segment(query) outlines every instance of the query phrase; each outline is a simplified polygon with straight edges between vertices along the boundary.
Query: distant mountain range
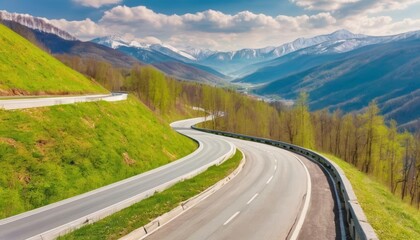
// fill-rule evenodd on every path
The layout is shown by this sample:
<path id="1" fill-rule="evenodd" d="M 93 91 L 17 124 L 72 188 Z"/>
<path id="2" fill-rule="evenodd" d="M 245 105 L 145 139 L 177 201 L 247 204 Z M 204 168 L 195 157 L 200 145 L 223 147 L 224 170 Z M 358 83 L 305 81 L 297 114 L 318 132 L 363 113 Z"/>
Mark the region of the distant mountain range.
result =
<path id="1" fill-rule="evenodd" d="M 310 96 L 310 106 L 312 110 L 327 108 L 333 110 L 338 108 L 347 112 L 360 110 L 367 106 L 370 101 L 376 100 L 385 116 L 389 119 L 395 119 L 401 124 L 406 124 L 420 117 L 420 38 L 418 33 L 409 33 L 407 37 L 379 44 L 375 44 L 359 48 L 355 50 L 343 53 L 329 53 L 325 54 L 313 53 L 301 55 L 295 53 L 282 57 L 285 59 L 276 59 L 278 65 L 263 68 L 242 80 L 256 80 L 265 76 L 271 76 L 266 78 L 269 82 L 254 89 L 255 93 L 266 96 L 271 95 L 277 96 L 287 99 L 294 99 L 302 91 L 308 92 Z"/>
<path id="2" fill-rule="evenodd" d="M 170 51 L 165 54 L 157 55 L 158 51 L 147 52 L 140 49 L 136 51 L 128 48 L 126 52 L 117 50 L 113 48 L 92 42 L 83 42 L 78 40 L 68 33 L 51 25 L 47 19 L 38 18 L 25 14 L 17 14 L 0 11 L 0 22 L 27 38 L 40 44 L 46 50 L 53 54 L 65 54 L 87 58 L 92 58 L 96 60 L 109 62 L 116 67 L 129 68 L 134 64 L 151 64 L 168 75 L 179 79 L 224 85 L 227 77 L 211 68 L 194 63 L 187 63 L 167 55 Z M 158 48 L 158 46 L 154 46 L 150 49 Z M 156 59 L 152 61 L 148 61 L 148 59 Z M 162 48 L 162 52 L 167 51 Z"/>
<path id="3" fill-rule="evenodd" d="M 243 49 L 236 51 L 223 52 L 210 50 L 204 50 L 193 48 L 189 48 L 181 50 L 166 44 L 146 44 L 133 41 L 129 41 L 117 36 L 111 36 L 94 39 L 91 41 L 116 49 L 121 49 L 126 52 L 131 52 L 142 51 L 153 52 L 160 56 L 156 59 L 149 55 L 144 57 L 141 61 L 150 62 L 162 61 L 162 55 L 187 63 L 193 63 L 213 68 L 218 71 L 233 78 L 241 75 L 244 70 L 250 65 L 271 60 L 295 51 L 324 42 L 335 41 L 347 39 L 364 38 L 365 35 L 354 34 L 345 30 L 340 30 L 331 34 L 318 36 L 311 38 L 300 38 L 292 42 L 276 47 L 269 47 L 258 49 Z"/>
<path id="4" fill-rule="evenodd" d="M 341 39 L 333 38 L 330 40 L 295 51 L 291 53 L 275 59 L 251 65 L 241 70 L 244 77 L 236 79 L 235 82 L 250 83 L 258 84 L 261 83 L 265 83 L 276 80 L 294 73 L 303 71 L 320 64 L 333 61 L 338 60 L 342 57 L 341 53 L 350 52 L 366 46 L 402 41 L 409 39 L 413 39 L 420 38 L 420 31 L 416 31 L 392 36 L 378 37 L 359 35 L 346 34 L 346 38 Z"/>
<path id="5" fill-rule="evenodd" d="M 0 16 L 9 26 L 18 23 L 30 28 L 36 39 L 54 54 L 67 54 L 107 61 L 119 67 L 129 67 L 133 64 L 151 64 L 167 74 L 180 79 L 191 80 L 221 85 L 233 83 L 249 88 L 252 93 L 268 97 L 293 100 L 301 90 L 310 93 L 310 106 L 312 110 L 327 108 L 333 110 L 339 108 L 347 112 L 360 110 L 367 106 L 370 101 L 376 100 L 386 117 L 396 119 L 402 125 L 410 127 L 416 119 L 420 119 L 420 31 L 404 33 L 398 35 L 378 37 L 352 33 L 346 30 L 340 30 L 329 34 L 306 38 L 300 38 L 276 47 L 269 47 L 257 49 L 243 49 L 236 51 L 219 51 L 193 48 L 179 49 L 166 44 L 147 44 L 135 41 L 129 41 L 117 36 L 112 36 L 97 38 L 89 42 L 78 41 L 70 34 L 53 26 L 45 19 L 35 18 L 29 15 L 15 14 L 0 11 Z"/>
<path id="6" fill-rule="evenodd" d="M 91 42 L 106 46 L 117 50 L 135 58 L 144 63 L 152 65 L 161 70 L 169 75 L 188 80 L 197 80 L 219 84 L 224 84 L 230 78 L 208 66 L 200 65 L 194 57 L 187 53 L 168 45 L 152 44 L 145 44 L 134 41 L 128 42 L 117 36 L 111 36 L 109 37 L 105 37 L 94 39 Z"/>

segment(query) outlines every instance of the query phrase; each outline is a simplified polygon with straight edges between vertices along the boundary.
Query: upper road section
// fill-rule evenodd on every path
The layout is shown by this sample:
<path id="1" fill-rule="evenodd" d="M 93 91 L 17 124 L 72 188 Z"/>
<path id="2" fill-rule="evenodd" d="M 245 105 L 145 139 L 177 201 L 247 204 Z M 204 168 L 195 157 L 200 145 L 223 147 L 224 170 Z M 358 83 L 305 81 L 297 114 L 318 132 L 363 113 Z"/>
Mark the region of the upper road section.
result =
<path id="1" fill-rule="evenodd" d="M 5 109 L 7 110 L 33 108 L 51 106 L 65 104 L 71 104 L 84 102 L 101 101 L 101 100 L 110 102 L 126 100 L 128 95 L 127 93 L 111 93 L 113 94 L 92 95 L 76 96 L 54 97 L 45 97 L 39 98 L 35 97 L 19 98 L 10 98 L 3 100 L 0 97 L 0 109 Z"/>

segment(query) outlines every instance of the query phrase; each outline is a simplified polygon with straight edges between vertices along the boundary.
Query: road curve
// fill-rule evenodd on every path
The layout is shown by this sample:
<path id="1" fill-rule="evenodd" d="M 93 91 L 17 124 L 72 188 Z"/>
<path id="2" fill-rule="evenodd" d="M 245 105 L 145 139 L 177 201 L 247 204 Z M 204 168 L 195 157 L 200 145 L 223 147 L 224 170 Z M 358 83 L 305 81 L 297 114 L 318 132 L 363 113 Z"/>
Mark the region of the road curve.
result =
<path id="1" fill-rule="evenodd" d="M 338 230 L 339 223 L 333 196 L 327 177 L 317 165 L 302 157 L 276 147 L 263 144 L 219 136 L 222 138 L 235 144 L 237 148 L 244 152 L 247 161 L 241 173 L 228 184 L 218 191 L 175 219 L 149 235 L 144 239 L 181 239 L 303 239 L 339 239 L 340 235 Z"/>
<path id="2" fill-rule="evenodd" d="M 204 133 L 187 128 L 187 126 L 200 122 L 203 118 L 199 118 L 171 124 L 176 129 L 181 133 L 190 136 L 200 142 L 201 146 L 193 154 L 149 172 L 134 177 L 102 188 L 76 197 L 53 204 L 2 220 L 0 220 L 0 240 L 24 239 L 31 238 L 40 239 L 40 235 L 75 221 L 91 214 L 107 208 L 112 207 L 133 197 L 146 192 L 172 180 L 193 172 L 202 167 L 211 163 L 231 151 L 233 146 L 225 140 L 213 135 Z"/>

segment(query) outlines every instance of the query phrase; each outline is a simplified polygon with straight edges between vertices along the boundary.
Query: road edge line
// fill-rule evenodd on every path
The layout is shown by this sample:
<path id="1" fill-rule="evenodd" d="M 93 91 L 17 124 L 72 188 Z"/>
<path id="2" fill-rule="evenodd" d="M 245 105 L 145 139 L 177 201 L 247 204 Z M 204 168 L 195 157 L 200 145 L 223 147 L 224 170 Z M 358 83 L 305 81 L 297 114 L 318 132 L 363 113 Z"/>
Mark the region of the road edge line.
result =
<path id="1" fill-rule="evenodd" d="M 183 214 L 221 189 L 235 178 L 243 169 L 246 162 L 246 158 L 242 151 L 241 152 L 243 157 L 240 163 L 236 169 L 232 171 L 229 175 L 222 179 L 202 192 L 179 204 L 179 206 L 166 213 L 165 213 L 153 220 L 149 223 L 135 230 L 123 237 L 119 238 L 119 240 L 133 240 L 135 239 L 142 240 L 158 230 L 162 227 L 168 224 Z M 160 222 L 164 215 L 169 215 L 172 211 L 176 213 L 179 207 L 183 210 L 172 217 L 171 217 L 164 222 Z M 155 222 L 159 222 L 158 227 L 149 232 L 148 233 L 145 227 Z M 193 203 L 185 208 L 184 208 L 189 202 Z M 239 149 L 236 150 L 240 151 Z"/>
<path id="2" fill-rule="evenodd" d="M 304 168 L 307 176 L 307 190 L 304 205 L 300 214 L 299 219 L 295 226 L 294 227 L 292 234 L 290 238 L 292 240 L 296 240 L 298 237 L 303 226 L 307 213 L 309 209 L 310 202 L 312 190 L 312 184 L 311 177 L 309 171 L 306 166 L 301 159 L 299 159 L 296 155 L 292 153 L 291 155 L 299 161 Z"/>

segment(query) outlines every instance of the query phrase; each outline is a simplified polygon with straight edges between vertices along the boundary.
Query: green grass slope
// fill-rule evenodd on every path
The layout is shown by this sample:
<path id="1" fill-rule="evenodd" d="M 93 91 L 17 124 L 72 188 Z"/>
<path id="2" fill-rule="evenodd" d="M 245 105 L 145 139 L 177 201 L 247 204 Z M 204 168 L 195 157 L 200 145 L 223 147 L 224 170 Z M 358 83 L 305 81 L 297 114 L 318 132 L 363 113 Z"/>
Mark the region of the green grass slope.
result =
<path id="1" fill-rule="evenodd" d="M 176 133 L 164 121 L 157 118 L 148 108 L 135 98 L 131 97 L 126 101 L 112 103 L 106 102 L 96 102 L 57 106 L 46 108 L 29 109 L 20 111 L 0 111 L 0 219 L 73 196 L 129 177 L 152 169 L 172 161 L 193 152 L 198 145 L 191 140 Z"/>
<path id="2" fill-rule="evenodd" d="M 98 93 L 107 92 L 104 88 L 83 76 L 83 75 L 69 68 L 48 54 L 41 50 L 25 39 L 5 26 L 0 24 L 0 95 L 34 94 L 38 95 L 47 94 L 71 94 L 94 93 Z"/>
<path id="3" fill-rule="evenodd" d="M 360 204 L 364 211 L 367 217 L 369 222 L 375 230 L 380 240 L 385 240 L 402 239 L 411 240 L 420 239 L 420 211 L 402 201 L 398 197 L 394 195 L 382 184 L 373 180 L 365 174 L 364 174 L 348 163 L 331 155 L 324 154 L 330 159 L 337 163 L 343 170 L 350 181 Z"/>
<path id="4" fill-rule="evenodd" d="M 96 240 L 107 240 L 118 239 L 143 226 L 160 216 L 179 206 L 181 203 L 202 192 L 230 174 L 238 167 L 243 157 L 242 153 L 238 149 L 234 156 L 229 159 L 219 166 L 213 166 L 204 172 L 190 179 L 178 183 L 164 191 L 156 194 L 144 200 L 105 218 L 93 224 L 85 226 L 65 236 L 58 238 L 60 240 L 71 240 L 75 239 Z"/>

